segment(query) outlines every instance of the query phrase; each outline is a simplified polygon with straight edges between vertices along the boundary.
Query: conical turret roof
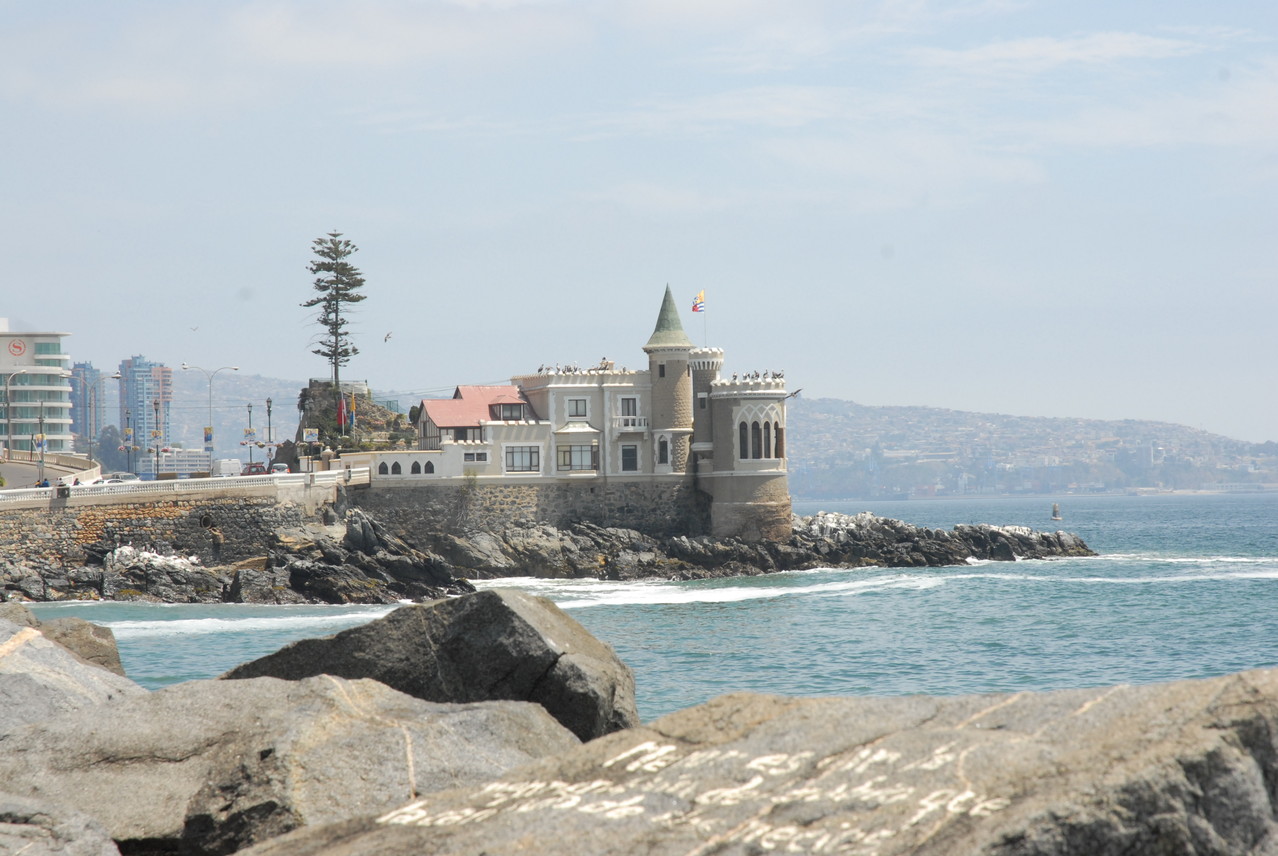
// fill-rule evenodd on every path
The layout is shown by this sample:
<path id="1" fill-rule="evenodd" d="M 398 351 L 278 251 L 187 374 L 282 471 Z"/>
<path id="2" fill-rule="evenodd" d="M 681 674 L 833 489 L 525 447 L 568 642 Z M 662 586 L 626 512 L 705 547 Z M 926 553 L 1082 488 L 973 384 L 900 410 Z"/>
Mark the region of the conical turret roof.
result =
<path id="1" fill-rule="evenodd" d="M 678 311 L 671 290 L 667 284 L 662 304 L 654 331 L 645 346 L 645 350 L 652 348 L 685 347 L 690 349 L 694 346 L 687 336 L 683 329 Z"/>

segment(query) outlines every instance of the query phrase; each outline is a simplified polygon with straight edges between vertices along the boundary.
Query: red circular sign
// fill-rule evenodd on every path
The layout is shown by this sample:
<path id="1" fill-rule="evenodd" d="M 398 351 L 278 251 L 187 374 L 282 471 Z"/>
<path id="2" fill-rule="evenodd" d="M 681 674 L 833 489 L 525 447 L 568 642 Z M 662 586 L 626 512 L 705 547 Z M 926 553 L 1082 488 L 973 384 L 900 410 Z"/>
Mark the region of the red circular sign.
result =
<path id="1" fill-rule="evenodd" d="M 26 351 L 27 347 L 24 341 L 20 339 L 14 339 L 9 342 L 8 349 L 13 356 L 22 356 Z"/>

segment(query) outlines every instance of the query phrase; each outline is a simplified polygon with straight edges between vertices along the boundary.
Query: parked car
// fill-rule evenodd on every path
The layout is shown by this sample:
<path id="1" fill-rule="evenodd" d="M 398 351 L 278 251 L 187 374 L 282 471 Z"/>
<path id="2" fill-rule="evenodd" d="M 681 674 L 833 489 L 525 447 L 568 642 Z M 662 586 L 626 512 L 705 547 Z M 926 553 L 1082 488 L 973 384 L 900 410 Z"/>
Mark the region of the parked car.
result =
<path id="1" fill-rule="evenodd" d="M 264 474 L 268 473 L 265 463 L 254 462 L 245 465 L 241 473 L 242 476 Z"/>
<path id="2" fill-rule="evenodd" d="M 137 474 L 130 472 L 112 472 L 104 475 L 103 478 L 107 483 L 117 483 L 139 481 L 141 480 Z"/>
<path id="3" fill-rule="evenodd" d="M 270 472 L 273 474 L 281 473 L 286 474 L 290 472 L 288 465 L 283 463 L 276 463 L 271 465 Z"/>

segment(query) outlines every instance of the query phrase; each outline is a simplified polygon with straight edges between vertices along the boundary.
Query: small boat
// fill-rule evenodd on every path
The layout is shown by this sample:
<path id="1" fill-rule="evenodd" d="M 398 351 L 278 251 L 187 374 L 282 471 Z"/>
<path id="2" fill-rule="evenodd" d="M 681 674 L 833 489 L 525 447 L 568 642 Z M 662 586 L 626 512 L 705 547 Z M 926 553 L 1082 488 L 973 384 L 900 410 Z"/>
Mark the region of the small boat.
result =
<path id="1" fill-rule="evenodd" d="M 1058 503 L 1053 503 L 1051 520 L 1056 521 L 1062 520 L 1060 512 L 1060 508 Z"/>

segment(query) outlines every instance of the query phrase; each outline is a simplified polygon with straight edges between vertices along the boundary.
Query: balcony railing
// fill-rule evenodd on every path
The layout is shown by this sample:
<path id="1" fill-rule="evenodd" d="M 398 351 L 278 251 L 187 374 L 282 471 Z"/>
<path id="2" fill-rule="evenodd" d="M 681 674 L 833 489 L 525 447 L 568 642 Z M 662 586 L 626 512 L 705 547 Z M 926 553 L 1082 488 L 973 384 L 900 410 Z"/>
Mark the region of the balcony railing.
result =
<path id="1" fill-rule="evenodd" d="M 645 431 L 649 428 L 649 421 L 648 417 L 630 415 L 632 416 L 615 416 L 612 420 L 612 427 L 617 430 L 626 431 L 626 430 Z"/>

